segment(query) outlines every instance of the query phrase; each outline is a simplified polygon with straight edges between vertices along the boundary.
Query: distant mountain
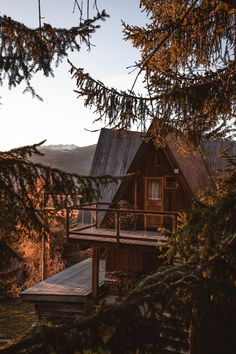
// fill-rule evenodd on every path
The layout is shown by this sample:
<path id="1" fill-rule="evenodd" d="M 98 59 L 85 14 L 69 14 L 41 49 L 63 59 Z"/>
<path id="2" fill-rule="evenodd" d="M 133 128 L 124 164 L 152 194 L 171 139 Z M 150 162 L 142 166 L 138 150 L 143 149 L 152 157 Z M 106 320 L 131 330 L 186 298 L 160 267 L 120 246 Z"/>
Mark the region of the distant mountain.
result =
<path id="1" fill-rule="evenodd" d="M 73 144 L 68 144 L 64 145 L 62 144 L 59 144 L 55 145 L 48 145 L 44 147 L 51 150 L 60 151 L 69 151 L 79 148 L 79 147 Z"/>
<path id="2" fill-rule="evenodd" d="M 83 147 L 79 147 L 75 145 L 64 145 L 58 144 L 60 145 L 53 145 L 43 146 L 38 149 L 44 154 L 44 156 L 32 155 L 31 161 L 36 163 L 40 163 L 51 167 L 58 168 L 67 172 L 76 173 L 82 175 L 88 175 L 89 173 L 95 151 L 97 145 L 92 145 Z"/>

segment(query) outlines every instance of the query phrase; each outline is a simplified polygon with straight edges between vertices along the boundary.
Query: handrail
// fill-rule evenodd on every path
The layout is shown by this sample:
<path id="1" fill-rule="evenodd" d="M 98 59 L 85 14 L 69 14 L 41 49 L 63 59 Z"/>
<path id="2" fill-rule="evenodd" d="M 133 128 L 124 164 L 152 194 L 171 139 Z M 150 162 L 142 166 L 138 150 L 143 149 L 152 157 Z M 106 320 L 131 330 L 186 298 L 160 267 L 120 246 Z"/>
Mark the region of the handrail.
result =
<path id="1" fill-rule="evenodd" d="M 109 203 L 94 202 L 94 203 L 83 204 L 83 205 L 67 207 L 66 210 L 66 231 L 67 241 L 70 233 L 75 234 L 80 231 L 85 230 L 92 227 L 99 228 L 99 221 L 98 216 L 99 212 L 110 212 L 115 214 L 115 225 L 116 235 L 114 236 L 118 245 L 120 241 L 124 238 L 121 234 L 120 229 L 121 224 L 121 220 L 122 214 L 130 214 L 130 213 L 139 215 L 143 215 L 168 216 L 173 218 L 172 223 L 172 227 L 175 231 L 178 226 L 178 218 L 179 212 L 171 211 L 158 211 L 134 209 L 112 208 L 100 208 L 99 205 L 112 205 Z M 69 229 L 69 211 L 76 210 L 95 212 L 95 219 L 93 224 L 83 226 L 76 229 L 74 231 Z M 140 240 L 140 236 L 138 239 Z"/>
<path id="2" fill-rule="evenodd" d="M 94 208 L 84 207 L 81 205 L 82 206 L 70 207 L 67 209 L 73 210 L 77 210 L 94 211 L 109 212 L 130 213 L 138 214 L 163 215 L 169 216 L 173 215 L 174 216 L 179 214 L 179 212 L 163 211 L 157 211 L 134 209 L 113 208 L 108 208 L 110 209 L 104 208 Z"/>
<path id="3" fill-rule="evenodd" d="M 132 236 L 132 240 L 145 241 L 156 242 L 156 239 L 152 237 L 145 236 L 145 237 L 136 236 Z M 89 232 L 87 233 L 86 231 L 81 235 L 85 236 L 90 236 L 99 237 L 101 236 L 96 233 Z M 107 238 L 112 239 L 116 239 L 117 242 L 117 235 L 108 234 L 110 236 L 106 235 Z M 168 240 L 168 237 L 164 236 L 162 236 L 162 239 L 157 240 L 160 242 L 164 241 L 162 242 L 164 242 Z M 122 240 L 127 240 L 127 237 L 125 236 L 120 235 L 119 237 L 119 241 Z M 70 233 L 73 235 L 80 235 L 82 234 L 80 232 L 74 231 Z"/>

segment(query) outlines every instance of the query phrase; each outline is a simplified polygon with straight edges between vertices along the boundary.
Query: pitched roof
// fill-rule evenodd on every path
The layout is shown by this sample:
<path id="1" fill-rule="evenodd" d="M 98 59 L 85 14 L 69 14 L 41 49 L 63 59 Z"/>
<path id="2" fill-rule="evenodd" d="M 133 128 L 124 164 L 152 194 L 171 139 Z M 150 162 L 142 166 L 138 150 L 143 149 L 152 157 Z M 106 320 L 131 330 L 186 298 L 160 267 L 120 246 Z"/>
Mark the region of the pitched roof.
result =
<path id="1" fill-rule="evenodd" d="M 168 136 L 166 140 L 166 147 L 169 151 L 177 165 L 187 184 L 194 198 L 198 199 L 199 195 L 204 189 L 209 188 L 213 188 L 214 186 L 213 180 L 209 171 L 208 167 L 205 162 L 204 158 L 201 151 L 195 151 L 191 153 L 184 153 L 180 151 L 180 147 L 176 140 L 172 136 Z"/>
<path id="2" fill-rule="evenodd" d="M 220 157 L 220 151 L 224 149 L 228 149 L 231 155 L 236 155 L 236 142 L 218 141 L 207 141 L 202 144 L 200 151 L 186 154 L 180 153 L 179 144 L 173 136 L 166 137 L 166 147 L 164 148 L 167 158 L 171 159 L 180 171 L 179 174 L 194 198 L 198 199 L 200 193 L 205 189 L 214 187 L 213 177 L 220 174 L 220 171 L 226 167 L 226 162 Z M 147 144 L 142 138 L 141 134 L 137 132 L 125 132 L 117 134 L 116 130 L 102 129 L 97 146 L 92 165 L 90 175 L 95 176 L 100 176 L 108 174 L 114 176 L 121 176 L 131 171 L 135 171 L 139 164 L 145 159 L 145 155 Z M 120 183 L 116 184 L 111 184 L 103 189 L 101 195 L 101 201 L 111 203 L 120 187 Z"/>
<path id="3" fill-rule="evenodd" d="M 227 161 L 225 159 L 221 158 L 220 154 L 223 150 L 227 150 L 230 156 L 236 156 L 236 141 L 231 141 L 219 140 L 215 141 L 209 140 L 210 141 L 205 141 L 202 145 L 202 151 L 204 160 L 208 168 L 210 175 L 214 177 L 222 174 L 224 169 L 228 167 L 227 165 Z"/>
<path id="4" fill-rule="evenodd" d="M 94 156 L 90 172 L 90 176 L 101 176 L 106 175 L 117 176 L 117 177 L 125 175 L 142 142 L 142 136 L 140 133 L 131 131 L 127 132 L 123 132 L 109 129 L 102 129 L 99 138 L 96 150 Z M 112 183 L 102 189 L 101 194 L 101 201 L 111 203 L 113 198 L 119 187 L 120 183 Z"/>

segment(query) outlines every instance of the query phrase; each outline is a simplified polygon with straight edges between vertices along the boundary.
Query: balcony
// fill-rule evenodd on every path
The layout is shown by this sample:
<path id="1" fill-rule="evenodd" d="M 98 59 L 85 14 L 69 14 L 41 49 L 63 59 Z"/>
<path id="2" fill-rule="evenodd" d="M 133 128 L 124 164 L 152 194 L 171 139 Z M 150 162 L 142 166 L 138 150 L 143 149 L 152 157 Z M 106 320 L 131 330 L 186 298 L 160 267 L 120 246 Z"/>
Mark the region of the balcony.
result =
<path id="1" fill-rule="evenodd" d="M 91 204 L 81 205 L 75 208 L 67 209 L 66 216 L 66 237 L 67 241 L 78 241 L 82 244 L 90 246 L 108 245 L 113 246 L 119 245 L 124 246 L 155 247 L 164 245 L 167 239 L 166 233 L 163 232 L 163 227 L 172 232 L 177 229 L 178 219 L 178 212 L 141 210 L 126 208 L 113 208 L 111 204 L 104 203 Z M 72 215 L 77 215 L 76 217 Z"/>

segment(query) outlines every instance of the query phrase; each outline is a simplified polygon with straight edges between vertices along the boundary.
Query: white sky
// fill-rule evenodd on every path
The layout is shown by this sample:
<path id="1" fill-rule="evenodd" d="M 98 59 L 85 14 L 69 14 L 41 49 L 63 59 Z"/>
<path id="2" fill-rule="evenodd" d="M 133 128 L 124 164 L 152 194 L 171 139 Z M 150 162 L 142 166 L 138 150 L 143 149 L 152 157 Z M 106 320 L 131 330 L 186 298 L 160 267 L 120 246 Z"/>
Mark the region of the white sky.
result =
<path id="1" fill-rule="evenodd" d="M 32 84 L 38 94 L 44 98 L 43 102 L 33 99 L 30 93 L 23 94 L 24 84 L 9 91 L 7 85 L 0 87 L 1 104 L 0 111 L 0 150 L 5 150 L 16 147 L 35 143 L 47 139 L 46 144 L 74 144 L 80 146 L 90 145 L 96 143 L 99 133 L 92 133 L 85 131 L 85 127 L 92 130 L 99 127 L 91 124 L 96 117 L 92 111 L 84 108 L 82 99 L 78 100 L 76 95 L 73 91 L 76 87 L 75 82 L 68 73 L 69 67 L 66 61 L 62 65 L 55 69 L 55 78 L 46 78 L 39 75 L 33 79 Z M 132 25 L 141 25 L 145 23 L 145 15 L 139 10 L 139 0 L 97 0 L 100 9 L 104 8 L 111 17 L 101 24 L 101 27 L 92 38 L 92 42 L 95 46 L 89 53 L 84 46 L 82 51 L 69 57 L 75 66 L 82 67 L 96 79 L 100 80 L 106 84 L 121 89 L 131 88 L 136 73 L 130 75 L 126 67 L 134 64 L 139 58 L 139 53 L 130 42 L 125 42 L 122 38 L 122 32 L 121 19 Z M 68 27 L 75 26 L 78 22 L 79 12 L 72 13 L 74 0 L 41 0 L 42 16 L 46 17 L 43 21 L 59 27 Z M 0 9 L 1 15 L 5 14 L 32 27 L 38 27 L 38 0 L 0 0 Z"/>

